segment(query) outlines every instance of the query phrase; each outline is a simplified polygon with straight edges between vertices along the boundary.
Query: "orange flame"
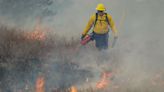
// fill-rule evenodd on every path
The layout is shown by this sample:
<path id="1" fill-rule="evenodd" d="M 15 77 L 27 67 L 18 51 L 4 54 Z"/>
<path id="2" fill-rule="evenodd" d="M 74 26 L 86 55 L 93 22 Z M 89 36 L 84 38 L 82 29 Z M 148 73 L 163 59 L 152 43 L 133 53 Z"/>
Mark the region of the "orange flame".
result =
<path id="1" fill-rule="evenodd" d="M 70 92 L 78 92 L 76 87 L 75 86 L 71 86 L 71 88 Z"/>
<path id="2" fill-rule="evenodd" d="M 36 40 L 40 40 L 41 41 L 45 40 L 46 37 L 44 32 L 40 31 L 37 31 L 37 30 L 33 32 L 29 32 L 26 37 L 28 38 L 26 39 Z"/>
<path id="3" fill-rule="evenodd" d="M 46 30 L 42 25 L 41 27 L 41 20 L 38 16 L 36 24 L 34 28 L 34 31 L 33 32 L 29 32 L 26 34 L 26 38 L 32 40 L 38 40 L 42 41 L 46 39 L 45 29 Z"/>
<path id="4" fill-rule="evenodd" d="M 41 76 L 37 78 L 36 83 L 36 91 L 34 92 L 45 92 L 45 87 L 44 89 L 45 85 L 45 81 L 43 76 L 42 78 Z"/>
<path id="5" fill-rule="evenodd" d="M 101 79 L 96 85 L 97 90 L 98 89 L 102 89 L 106 88 L 109 84 L 110 80 L 109 82 L 109 76 L 110 78 L 112 74 L 108 72 L 103 72 Z"/>

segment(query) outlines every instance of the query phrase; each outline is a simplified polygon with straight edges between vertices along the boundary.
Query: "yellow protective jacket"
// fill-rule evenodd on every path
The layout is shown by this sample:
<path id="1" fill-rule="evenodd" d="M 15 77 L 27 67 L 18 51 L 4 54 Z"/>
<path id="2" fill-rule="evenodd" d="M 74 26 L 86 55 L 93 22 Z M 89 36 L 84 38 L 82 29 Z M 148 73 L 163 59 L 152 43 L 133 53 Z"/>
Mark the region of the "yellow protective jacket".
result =
<path id="1" fill-rule="evenodd" d="M 108 32 L 109 31 L 109 27 L 111 27 L 112 32 L 115 34 L 117 34 L 117 31 L 113 20 L 111 15 L 107 14 L 108 15 L 104 14 L 103 16 L 100 16 L 98 13 L 97 21 L 95 27 L 94 26 L 93 31 L 97 34 L 104 34 Z M 82 35 L 86 35 L 89 31 L 94 25 L 94 23 L 96 19 L 96 14 L 93 14 L 90 19 L 85 29 L 82 34 Z M 108 25 L 108 22 L 106 20 L 106 15 L 108 19 L 110 25 Z"/>

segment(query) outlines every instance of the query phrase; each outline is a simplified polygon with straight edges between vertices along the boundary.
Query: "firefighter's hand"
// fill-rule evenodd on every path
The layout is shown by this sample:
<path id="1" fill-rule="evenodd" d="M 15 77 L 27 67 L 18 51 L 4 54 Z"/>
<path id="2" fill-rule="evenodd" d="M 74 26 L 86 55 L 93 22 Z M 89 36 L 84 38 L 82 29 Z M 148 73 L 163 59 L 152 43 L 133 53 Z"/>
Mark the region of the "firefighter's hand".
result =
<path id="1" fill-rule="evenodd" d="M 86 36 L 84 35 L 82 35 L 81 38 L 81 40 Z"/>

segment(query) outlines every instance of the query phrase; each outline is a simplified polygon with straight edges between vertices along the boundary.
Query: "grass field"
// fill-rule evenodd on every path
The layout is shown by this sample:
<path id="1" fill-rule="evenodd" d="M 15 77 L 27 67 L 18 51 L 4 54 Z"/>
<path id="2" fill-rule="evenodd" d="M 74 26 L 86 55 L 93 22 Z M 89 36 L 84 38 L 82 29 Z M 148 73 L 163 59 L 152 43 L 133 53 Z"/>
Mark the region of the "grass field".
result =
<path id="1" fill-rule="evenodd" d="M 157 75 L 152 75 L 149 79 L 149 77 L 142 80 L 135 79 L 135 76 L 129 76 L 129 78 L 120 77 L 118 72 L 116 72 L 113 78 L 108 80 L 110 84 L 106 88 L 100 89 L 96 89 L 95 86 L 89 86 L 89 82 L 85 82 L 87 78 L 91 79 L 95 76 L 89 69 L 79 68 L 81 64 L 74 62 L 81 59 L 78 57 L 82 54 L 79 53 L 82 52 L 86 49 L 79 49 L 79 40 L 73 38 L 69 40 L 63 37 L 61 37 L 55 34 L 47 33 L 39 33 L 29 32 L 15 28 L 9 28 L 1 25 L 0 30 L 0 92 L 34 92 L 36 83 L 38 76 L 44 76 L 45 80 L 45 84 L 44 86 L 46 90 L 45 92 L 77 92 L 75 91 L 70 91 L 70 87 L 73 85 L 80 85 L 78 84 L 88 85 L 86 88 L 77 87 L 78 92 L 163 92 L 164 80 L 163 76 L 164 74 L 160 69 L 161 72 L 157 73 Z M 94 48 L 88 47 L 90 49 L 95 50 Z M 88 49 L 85 50 L 88 51 Z M 124 70 L 119 70 L 122 71 Z"/>

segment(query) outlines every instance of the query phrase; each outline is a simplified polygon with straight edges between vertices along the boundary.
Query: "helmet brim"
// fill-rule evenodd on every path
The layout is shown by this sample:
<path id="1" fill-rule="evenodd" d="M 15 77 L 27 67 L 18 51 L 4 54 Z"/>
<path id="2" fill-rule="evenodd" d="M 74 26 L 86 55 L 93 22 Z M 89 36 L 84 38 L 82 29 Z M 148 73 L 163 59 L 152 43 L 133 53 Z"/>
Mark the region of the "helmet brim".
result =
<path id="1" fill-rule="evenodd" d="M 100 9 L 96 8 L 97 11 L 105 11 L 107 9 Z"/>

